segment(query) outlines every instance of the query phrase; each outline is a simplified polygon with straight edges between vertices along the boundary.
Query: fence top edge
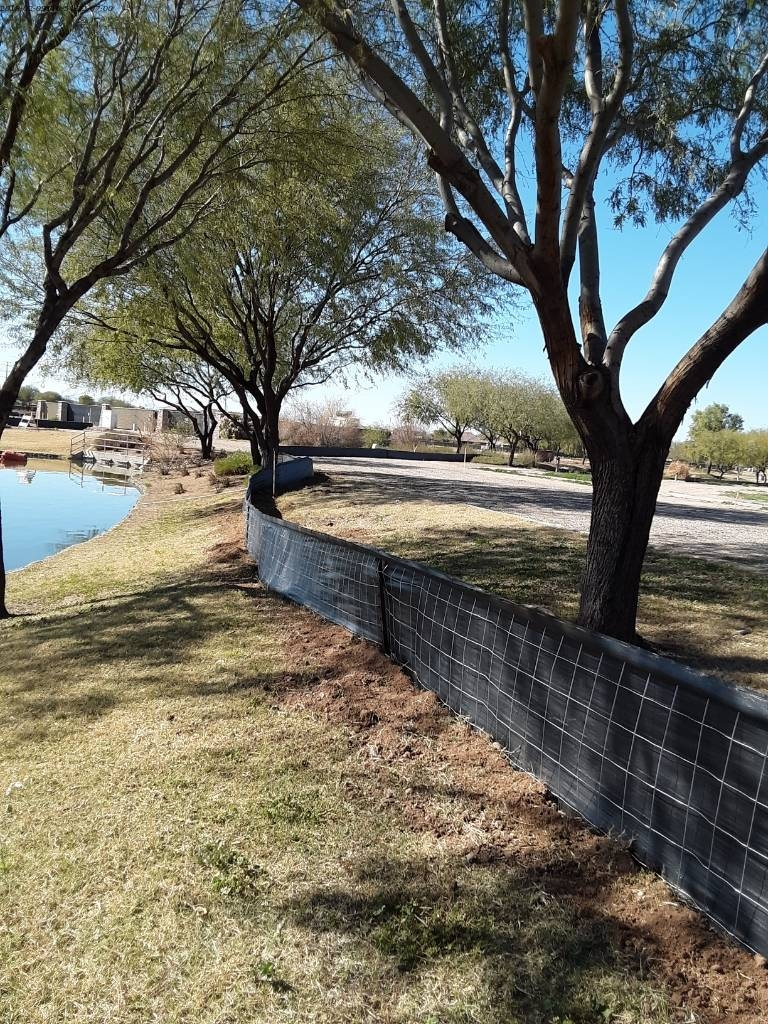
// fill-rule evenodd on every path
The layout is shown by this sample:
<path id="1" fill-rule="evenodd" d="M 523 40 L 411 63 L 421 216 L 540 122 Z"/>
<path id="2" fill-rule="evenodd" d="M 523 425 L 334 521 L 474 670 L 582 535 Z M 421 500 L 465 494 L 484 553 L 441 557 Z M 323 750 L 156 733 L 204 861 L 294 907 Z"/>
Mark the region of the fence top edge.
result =
<path id="1" fill-rule="evenodd" d="M 387 567 L 397 565 L 482 597 L 491 607 L 510 612 L 516 619 L 525 621 L 536 627 L 554 629 L 590 649 L 630 663 L 633 667 L 660 675 L 675 683 L 719 701 L 739 712 L 768 723 L 768 698 L 753 690 L 729 683 L 662 656 L 578 625 L 531 606 L 522 605 L 415 561 L 403 558 L 374 547 L 350 541 L 304 527 L 291 521 L 269 516 L 256 508 L 246 499 L 245 503 L 248 511 L 273 525 L 340 547 L 353 550 L 383 563 Z"/>

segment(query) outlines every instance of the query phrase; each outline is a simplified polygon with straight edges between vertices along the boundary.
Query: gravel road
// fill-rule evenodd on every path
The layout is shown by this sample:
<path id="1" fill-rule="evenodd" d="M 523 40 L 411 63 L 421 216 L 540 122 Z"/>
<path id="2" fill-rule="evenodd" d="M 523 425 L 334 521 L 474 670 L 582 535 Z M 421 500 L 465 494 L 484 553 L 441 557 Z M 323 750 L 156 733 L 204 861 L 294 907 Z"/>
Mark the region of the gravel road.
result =
<path id="1" fill-rule="evenodd" d="M 315 459 L 316 470 L 358 478 L 362 497 L 373 498 L 372 490 L 392 498 L 400 494 L 447 503 L 466 503 L 514 515 L 547 526 L 588 533 L 591 496 L 589 487 L 544 475 L 539 471 L 496 472 L 468 464 L 351 458 Z M 734 487 L 668 481 L 663 481 L 651 534 L 651 544 L 656 548 L 717 560 L 726 560 L 768 574 L 768 504 L 736 498 Z"/>

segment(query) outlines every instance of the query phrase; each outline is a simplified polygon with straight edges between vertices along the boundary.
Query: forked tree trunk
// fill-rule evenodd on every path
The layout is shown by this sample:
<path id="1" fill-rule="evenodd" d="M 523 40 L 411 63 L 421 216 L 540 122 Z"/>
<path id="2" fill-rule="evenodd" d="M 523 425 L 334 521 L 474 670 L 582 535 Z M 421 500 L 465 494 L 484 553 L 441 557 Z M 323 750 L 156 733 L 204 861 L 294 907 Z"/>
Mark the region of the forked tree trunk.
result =
<path id="1" fill-rule="evenodd" d="M 651 441 L 646 439 L 645 443 L 630 445 L 622 455 L 609 456 L 598 453 L 590 456 L 593 485 L 592 513 L 578 621 L 581 625 L 628 642 L 637 640 L 636 621 L 641 573 L 669 445 L 659 440 Z"/>
<path id="2" fill-rule="evenodd" d="M 214 422 L 214 425 L 198 432 L 198 438 L 200 443 L 202 459 L 207 460 L 212 459 L 214 436 L 216 425 Z"/>
<path id="3" fill-rule="evenodd" d="M 273 397 L 265 394 L 263 428 L 263 446 L 260 459 L 262 466 L 268 469 L 273 469 L 274 463 L 279 447 L 280 440 L 279 429 L 279 406 Z"/>

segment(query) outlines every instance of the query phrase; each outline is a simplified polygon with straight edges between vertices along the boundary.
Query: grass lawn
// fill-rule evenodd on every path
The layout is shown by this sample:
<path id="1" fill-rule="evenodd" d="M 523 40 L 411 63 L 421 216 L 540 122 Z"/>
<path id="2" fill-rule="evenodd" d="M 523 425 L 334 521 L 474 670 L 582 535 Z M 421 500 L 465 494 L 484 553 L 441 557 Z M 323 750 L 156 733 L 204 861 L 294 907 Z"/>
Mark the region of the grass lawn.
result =
<path id="1" fill-rule="evenodd" d="M 10 576 L 9 603 L 21 615 L 0 625 L 0 797 L 0 1020 L 4 1023 L 235 1024 L 284 1022 L 350 1024 L 676 1024 L 724 1020 L 758 1024 L 768 1015 L 764 968 L 705 927 L 698 916 L 675 902 L 662 882 L 636 870 L 624 849 L 562 817 L 534 781 L 509 769 L 498 750 L 419 691 L 371 646 L 264 591 L 241 551 L 240 488 L 215 492 L 207 476 L 157 479 L 130 517 L 114 531 Z M 294 512 L 331 497 L 312 490 L 292 496 Z"/>
<path id="2" fill-rule="evenodd" d="M 316 489 L 285 496 L 280 503 L 286 516 L 306 526 L 357 540 L 418 561 L 517 602 L 541 606 L 561 617 L 574 620 L 578 609 L 578 588 L 585 557 L 586 537 L 582 534 L 544 528 L 510 515 L 466 505 L 409 500 L 405 491 L 396 496 L 390 487 L 379 492 L 370 484 L 363 493 L 353 481 L 337 478 Z M 638 622 L 640 633 L 665 653 L 732 682 L 768 691 L 768 577 L 729 566 L 650 550 L 645 561 Z"/>
<path id="3" fill-rule="evenodd" d="M 68 458 L 72 440 L 79 435 L 77 431 L 58 429 L 21 429 L 9 427 L 4 430 L 0 439 L 0 450 L 6 450 L 22 452 L 31 454 L 40 453 Z"/>
<path id="4" fill-rule="evenodd" d="M 756 490 L 752 492 L 744 491 L 737 492 L 736 496 L 740 499 L 745 499 L 762 503 L 764 504 L 768 504 L 768 488 L 765 490 Z"/>

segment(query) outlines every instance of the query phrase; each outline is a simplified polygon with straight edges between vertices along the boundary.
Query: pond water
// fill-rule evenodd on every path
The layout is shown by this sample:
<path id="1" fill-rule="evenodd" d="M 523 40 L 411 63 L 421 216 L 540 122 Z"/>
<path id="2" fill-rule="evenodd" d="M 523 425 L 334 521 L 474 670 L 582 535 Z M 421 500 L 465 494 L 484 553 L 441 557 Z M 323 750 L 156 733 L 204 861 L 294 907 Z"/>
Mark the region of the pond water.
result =
<path id="1" fill-rule="evenodd" d="M 6 570 L 13 570 L 56 553 L 64 548 L 87 540 L 105 531 L 123 519 L 138 500 L 139 492 L 129 477 L 95 472 L 89 468 L 61 461 L 30 459 L 25 467 L 0 468 L 0 502 L 2 509 L 3 542 Z"/>

